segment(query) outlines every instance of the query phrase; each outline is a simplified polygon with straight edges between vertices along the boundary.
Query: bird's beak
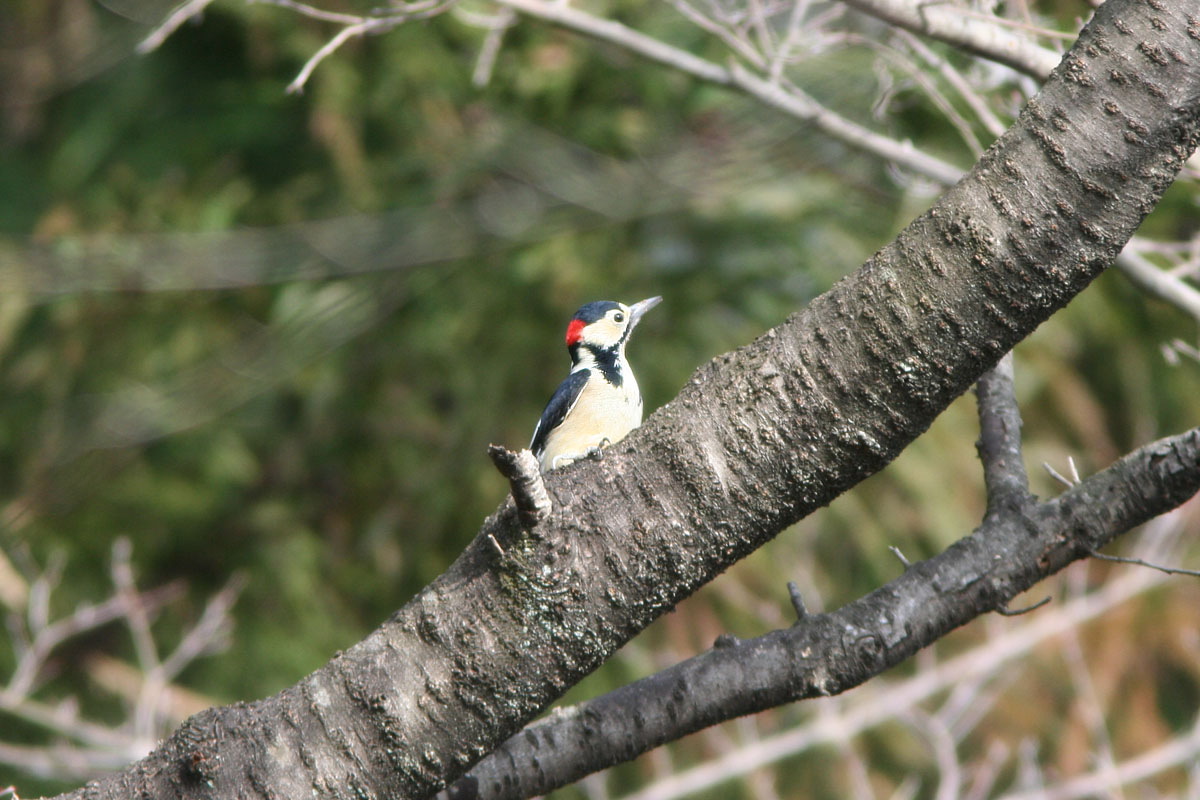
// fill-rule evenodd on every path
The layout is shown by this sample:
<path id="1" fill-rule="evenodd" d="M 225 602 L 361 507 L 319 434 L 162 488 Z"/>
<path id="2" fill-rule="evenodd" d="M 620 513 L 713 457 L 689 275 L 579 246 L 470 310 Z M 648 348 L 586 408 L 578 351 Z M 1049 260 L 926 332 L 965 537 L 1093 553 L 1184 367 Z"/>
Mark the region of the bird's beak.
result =
<path id="1" fill-rule="evenodd" d="M 662 301 L 662 296 L 655 296 L 636 303 L 629 307 L 630 311 L 630 320 L 627 332 L 632 332 L 644 314 Z"/>

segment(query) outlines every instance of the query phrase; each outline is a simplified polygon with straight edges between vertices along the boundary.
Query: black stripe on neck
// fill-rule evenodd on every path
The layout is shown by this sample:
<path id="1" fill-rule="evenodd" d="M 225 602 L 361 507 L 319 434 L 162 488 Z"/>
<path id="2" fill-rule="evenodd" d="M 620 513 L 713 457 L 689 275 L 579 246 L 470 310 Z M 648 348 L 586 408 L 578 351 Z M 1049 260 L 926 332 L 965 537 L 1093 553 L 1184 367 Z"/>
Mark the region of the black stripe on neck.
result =
<path id="1" fill-rule="evenodd" d="M 610 384 L 616 387 L 623 386 L 623 375 L 618 363 L 619 345 L 608 348 L 602 348 L 588 344 L 577 345 L 586 350 L 591 354 L 596 366 Z M 573 348 L 572 356 L 577 355 Z"/>

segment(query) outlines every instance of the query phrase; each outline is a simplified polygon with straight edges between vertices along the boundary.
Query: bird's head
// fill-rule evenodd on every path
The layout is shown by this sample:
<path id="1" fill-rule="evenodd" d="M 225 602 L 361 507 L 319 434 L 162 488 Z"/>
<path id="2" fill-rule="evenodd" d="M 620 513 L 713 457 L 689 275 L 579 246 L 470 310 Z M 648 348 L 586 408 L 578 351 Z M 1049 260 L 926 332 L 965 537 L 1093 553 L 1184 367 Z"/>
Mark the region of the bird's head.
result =
<path id="1" fill-rule="evenodd" d="M 566 343 L 574 361 L 578 361 L 581 349 L 616 352 L 621 349 L 645 312 L 661 302 L 662 297 L 652 297 L 629 306 L 614 301 L 598 301 L 585 304 L 573 316 L 566 330 Z"/>

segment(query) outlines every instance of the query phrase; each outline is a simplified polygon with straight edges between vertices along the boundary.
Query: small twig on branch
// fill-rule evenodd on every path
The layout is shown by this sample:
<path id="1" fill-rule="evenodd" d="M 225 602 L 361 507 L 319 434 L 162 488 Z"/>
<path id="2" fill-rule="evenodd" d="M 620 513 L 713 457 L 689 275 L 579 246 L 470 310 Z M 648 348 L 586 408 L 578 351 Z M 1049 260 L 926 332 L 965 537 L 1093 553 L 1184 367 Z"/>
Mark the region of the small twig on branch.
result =
<path id="1" fill-rule="evenodd" d="M 879 156 L 890 162 L 943 185 L 953 185 L 965 174 L 962 169 L 916 148 L 909 142 L 901 142 L 860 125 L 847 118 L 832 111 L 795 86 L 772 83 L 736 63 L 732 63 L 729 72 L 729 82 L 757 99 L 794 117 L 811 123 L 826 134 L 847 144 Z"/>
<path id="2" fill-rule="evenodd" d="M 488 532 L 487 537 L 489 544 L 498 557 L 503 558 L 506 556 L 506 552 L 494 535 Z"/>
<path id="3" fill-rule="evenodd" d="M 808 615 L 808 611 L 799 588 L 794 582 L 790 581 L 787 584 L 792 606 L 798 621 L 805 619 Z"/>
<path id="4" fill-rule="evenodd" d="M 768 77 L 773 81 L 777 81 L 781 78 L 784 67 L 796 42 L 802 35 L 804 22 L 809 8 L 809 0 L 794 0 L 787 24 L 785 36 L 776 50 L 769 66 Z"/>
<path id="5" fill-rule="evenodd" d="M 524 526 L 528 528 L 534 526 L 551 512 L 551 502 L 546 490 L 537 461 L 530 450 L 512 451 L 500 446 L 492 444 L 488 448 L 488 453 L 498 470 L 509 480 L 513 498 Z"/>
<path id="6" fill-rule="evenodd" d="M 885 63 L 890 64 L 903 75 L 912 86 L 919 88 L 938 109 L 944 117 L 959 133 L 960 137 L 976 159 L 981 155 L 985 148 L 976 135 L 972 125 L 958 110 L 936 83 L 929 71 L 916 62 L 909 53 L 889 42 L 879 42 L 872 38 L 854 33 L 847 33 L 840 36 L 836 40 L 861 46 L 879 53 Z M 889 93 L 885 92 L 876 104 L 877 112 L 881 117 L 888 103 L 884 101 Z"/>
<path id="7" fill-rule="evenodd" d="M 912 567 L 911 563 L 899 548 L 893 545 L 889 545 L 888 549 L 901 561 L 906 570 Z"/>
<path id="8" fill-rule="evenodd" d="M 28 584 L 5 554 L 0 550 L 0 605 L 17 614 L 25 611 L 28 599 Z"/>
<path id="9" fill-rule="evenodd" d="M 1094 549 L 1090 549 L 1087 553 L 1094 558 L 1106 561 L 1141 566 L 1162 572 L 1166 574 L 1200 577 L 1200 570 L 1165 566 L 1149 562 L 1139 558 L 1126 557 L 1103 554 Z"/>
<path id="10" fill-rule="evenodd" d="M 1003 616 L 1010 617 L 1018 616 L 1029 613 L 1046 605 L 1051 601 L 1051 597 L 1048 596 L 1039 601 L 1024 607 L 1013 609 L 1006 607 L 999 607 L 995 609 L 995 612 Z"/>
<path id="11" fill-rule="evenodd" d="M 1064 476 L 1055 469 L 1047 462 L 1043 462 L 1042 466 L 1052 478 L 1064 485 L 1066 488 L 1070 488 L 1078 484 L 1079 479 L 1072 457 L 1069 461 L 1074 478 L 1074 480 Z"/>

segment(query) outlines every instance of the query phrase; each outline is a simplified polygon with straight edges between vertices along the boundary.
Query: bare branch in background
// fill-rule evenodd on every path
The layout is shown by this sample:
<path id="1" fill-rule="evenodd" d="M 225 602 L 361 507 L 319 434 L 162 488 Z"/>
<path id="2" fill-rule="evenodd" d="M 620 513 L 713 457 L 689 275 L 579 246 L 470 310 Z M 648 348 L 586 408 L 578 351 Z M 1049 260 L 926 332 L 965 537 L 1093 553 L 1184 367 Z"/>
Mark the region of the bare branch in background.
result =
<path id="1" fill-rule="evenodd" d="M 287 88 L 287 93 L 297 93 L 302 91 L 312 73 L 320 63 L 351 39 L 367 35 L 376 35 L 385 33 L 408 21 L 428 18 L 442 13 L 452 8 L 456 0 L 417 0 L 417 2 L 395 4 L 389 8 L 388 13 L 373 17 L 362 17 L 351 23 L 344 21 L 344 27 L 310 57 Z"/>
<path id="2" fill-rule="evenodd" d="M 946 3 L 930 3 L 911 0 L 844 0 L 846 4 L 864 13 L 911 32 L 924 34 L 974 54 L 1011 67 L 1033 77 L 1044 78 L 1059 62 L 1061 54 L 1041 47 L 1017 31 L 1007 26 L 1008 22 L 990 15 L 972 15 L 968 10 Z"/>
<path id="3" fill-rule="evenodd" d="M 1125 276 L 1136 286 L 1148 294 L 1172 305 L 1189 314 L 1200 325 L 1200 290 L 1191 286 L 1180 276 L 1156 266 L 1143 255 L 1152 245 L 1144 239 L 1135 238 L 1118 258 L 1117 265 Z"/>
<path id="4" fill-rule="evenodd" d="M 503 9 L 480 26 L 486 29 L 487 33 L 481 47 L 472 76 L 472 85 L 478 88 L 483 88 L 490 82 L 495 63 L 500 50 L 505 32 L 513 25 L 516 17 L 515 13 L 510 9 Z M 456 6 L 456 11 L 462 11 L 461 6 Z"/>
<path id="5" fill-rule="evenodd" d="M 1126 760 L 1106 764 L 1088 773 L 1063 780 L 1053 781 L 1043 780 L 1041 785 L 1034 789 L 1001 795 L 1001 800 L 1073 800 L 1106 796 L 1117 796 L 1121 788 L 1149 779 L 1166 771 L 1195 764 L 1200 758 L 1200 715 L 1198 715 L 1188 732 Z"/>
<path id="6" fill-rule="evenodd" d="M 448 0 L 422 0 L 392 5 L 371 16 L 358 16 L 324 10 L 298 0 L 257 0 L 343 27 L 310 58 L 287 89 L 301 92 L 317 66 L 351 38 L 384 33 L 408 21 L 432 17 L 453 7 L 459 18 L 486 31 L 472 78 L 476 87 L 488 84 L 503 38 L 518 12 L 624 48 L 700 79 L 740 90 L 762 102 L 812 125 L 831 137 L 941 185 L 950 186 L 961 178 L 963 170 L 912 145 L 864 127 L 821 103 L 786 77 L 785 68 L 803 42 L 822 38 L 827 44 L 846 37 L 829 36 L 827 28 L 838 17 L 840 4 L 809 17 L 814 5 L 805 1 L 767 6 L 756 0 L 737 13 L 716 2 L 704 9 L 687 0 L 671 0 L 678 13 L 723 43 L 750 68 L 736 62 L 723 66 L 612 20 L 602 19 L 565 3 L 545 0 L 495 0 L 501 12 L 489 16 L 459 7 Z M 950 84 L 991 136 L 998 136 L 1004 127 L 983 96 L 959 71 L 912 35 L 926 36 L 1043 80 L 1060 60 L 1060 54 L 1039 44 L 1038 39 L 1069 37 L 1073 35 L 949 4 L 918 3 L 913 0 L 845 0 L 848 6 L 900 28 L 900 40 Z M 1200 290 L 1187 284 L 1187 278 L 1159 268 L 1140 255 L 1151 246 L 1135 237 L 1117 262 L 1118 269 L 1142 290 L 1177 307 L 1200 321 Z M 153 50 L 186 20 L 201 13 L 210 0 L 192 0 L 179 7 L 147 39 L 142 47 Z M 972 133 L 970 125 L 925 77 L 914 78 L 959 130 L 972 152 L 982 147 Z"/>
<path id="7" fill-rule="evenodd" d="M 6 622 L 17 656 L 12 674 L 0 689 L 0 719 L 7 715 L 51 733 L 58 741 L 38 747 L 7 742 L 0 732 L 0 762 L 38 776 L 83 779 L 124 765 L 148 752 L 158 739 L 187 716 L 212 704 L 191 695 L 181 704 L 186 693 L 170 685 L 171 680 L 196 659 L 225 648 L 232 625 L 231 609 L 244 584 L 244 577 L 236 574 L 219 593 L 210 598 L 199 620 L 185 630 L 182 638 L 166 659 L 161 659 L 153 630 L 154 619 L 169 605 L 182 597 L 184 588 L 181 582 L 146 591 L 137 589 L 132 570 L 128 539 L 119 539 L 113 545 L 111 571 L 114 587 L 113 596 L 96 605 L 84 605 L 61 619 L 51 619 L 50 604 L 65 565 L 58 558 L 31 580 L 23 581 L 28 590 L 22 604 L 7 603 Z M 36 698 L 42 682 L 53 669 L 52 664 L 57 649 L 75 639 L 117 621 L 124 624 L 132 637 L 137 665 L 130 665 L 98 652 L 82 659 L 99 683 L 125 696 L 129 707 L 127 720 L 118 724 L 102 724 L 82 717 L 76 701 L 70 699 L 53 704 Z"/>
<path id="8" fill-rule="evenodd" d="M 144 54 L 151 52 L 156 49 L 183 24 L 201 15 L 206 7 L 211 4 L 214 0 L 188 0 L 175 10 L 138 45 L 137 52 Z"/>

